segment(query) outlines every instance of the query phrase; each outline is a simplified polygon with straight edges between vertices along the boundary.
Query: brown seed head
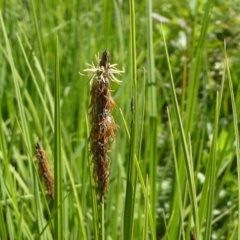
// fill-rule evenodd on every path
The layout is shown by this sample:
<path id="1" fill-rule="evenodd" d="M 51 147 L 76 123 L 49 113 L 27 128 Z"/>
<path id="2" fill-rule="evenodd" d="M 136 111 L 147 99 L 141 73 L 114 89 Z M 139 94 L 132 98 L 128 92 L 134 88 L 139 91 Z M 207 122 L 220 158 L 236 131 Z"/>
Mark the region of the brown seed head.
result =
<path id="1" fill-rule="evenodd" d="M 112 97 L 111 98 L 110 79 L 114 82 L 120 83 L 121 81 L 117 80 L 112 74 L 120 74 L 124 71 L 120 71 L 115 68 L 116 64 L 111 65 L 109 61 L 109 52 L 106 50 L 102 55 L 102 59 L 97 58 L 98 67 L 96 67 L 92 64 L 93 65 L 87 64 L 92 68 L 84 70 L 87 71 L 93 72 L 93 76 L 91 79 L 91 89 L 90 93 L 91 97 L 91 101 L 89 107 L 89 111 L 91 126 L 92 124 L 89 138 L 90 146 L 90 153 L 92 157 L 92 161 L 94 165 L 93 174 L 97 187 L 99 199 L 102 203 L 104 195 L 108 188 L 109 182 L 109 163 L 108 159 L 107 154 L 110 150 L 110 143 L 114 140 L 118 126 L 116 124 L 111 114 L 112 110 L 116 105 Z"/>
<path id="2" fill-rule="evenodd" d="M 38 160 L 38 168 L 39 174 L 43 180 L 45 186 L 47 190 L 49 196 L 53 199 L 54 199 L 54 180 L 49 164 L 47 160 L 46 154 L 43 148 L 39 142 L 37 142 L 35 148 L 35 153 Z"/>
<path id="3" fill-rule="evenodd" d="M 191 231 L 190 234 L 190 240 L 197 240 L 197 238 L 195 234 Z"/>

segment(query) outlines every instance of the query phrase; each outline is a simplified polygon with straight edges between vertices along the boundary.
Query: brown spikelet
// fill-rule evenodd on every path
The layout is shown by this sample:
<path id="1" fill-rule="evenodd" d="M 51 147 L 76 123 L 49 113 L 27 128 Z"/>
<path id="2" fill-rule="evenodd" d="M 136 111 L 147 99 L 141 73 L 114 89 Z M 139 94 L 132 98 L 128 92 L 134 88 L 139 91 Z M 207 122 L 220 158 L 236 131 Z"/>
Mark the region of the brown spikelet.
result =
<path id="1" fill-rule="evenodd" d="M 89 112 L 91 125 L 92 125 L 89 138 L 90 144 L 90 153 L 92 156 L 92 161 L 94 165 L 93 176 L 97 185 L 97 188 L 99 199 L 102 203 L 104 195 L 108 188 L 109 180 L 109 163 L 107 155 L 108 151 L 110 151 L 110 143 L 114 140 L 117 128 L 118 128 L 111 114 L 112 110 L 116 105 L 111 95 L 110 80 L 114 82 L 120 83 L 121 81 L 117 80 L 112 74 L 120 74 L 124 71 L 120 71 L 115 68 L 116 64 L 111 65 L 109 61 L 109 54 L 107 50 L 103 54 L 101 59 L 97 58 L 98 66 L 91 65 L 87 64 L 92 68 L 84 70 L 95 73 L 91 79 L 91 89 L 90 93 L 91 97 L 91 101 L 89 107 Z"/>
<path id="2" fill-rule="evenodd" d="M 54 180 L 49 164 L 47 160 L 46 154 L 43 148 L 39 142 L 37 142 L 35 148 L 35 153 L 38 160 L 38 168 L 39 174 L 43 180 L 49 196 L 53 199 L 54 199 Z"/>
<path id="3" fill-rule="evenodd" d="M 197 238 L 195 234 L 191 231 L 190 232 L 190 240 L 197 240 Z"/>

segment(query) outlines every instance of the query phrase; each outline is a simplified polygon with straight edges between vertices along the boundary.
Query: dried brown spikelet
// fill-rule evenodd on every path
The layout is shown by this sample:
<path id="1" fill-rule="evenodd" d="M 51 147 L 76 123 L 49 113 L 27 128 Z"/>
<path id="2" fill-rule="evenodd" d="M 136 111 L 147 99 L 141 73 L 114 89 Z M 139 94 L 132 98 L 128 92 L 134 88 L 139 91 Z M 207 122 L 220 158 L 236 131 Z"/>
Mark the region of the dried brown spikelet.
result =
<path id="1" fill-rule="evenodd" d="M 39 174 L 43 180 L 49 196 L 53 199 L 54 199 L 54 180 L 49 164 L 47 160 L 46 154 L 43 148 L 39 142 L 37 142 L 35 148 L 35 153 L 38 160 L 38 168 Z"/>
<path id="2" fill-rule="evenodd" d="M 190 240 L 197 240 L 197 238 L 195 234 L 191 231 L 190 234 Z"/>
<path id="3" fill-rule="evenodd" d="M 93 176 L 97 185 L 97 189 L 100 201 L 103 202 L 104 195 L 108 188 L 109 182 L 109 163 L 108 159 L 107 154 L 110 150 L 110 143 L 114 140 L 118 126 L 116 124 L 111 114 L 112 109 L 116 106 L 114 101 L 111 96 L 110 80 L 118 83 L 122 82 L 115 78 L 113 74 L 120 74 L 125 71 L 120 71 L 115 68 L 116 64 L 110 64 L 109 59 L 109 54 L 107 50 L 102 54 L 102 58 L 97 57 L 98 66 L 96 67 L 92 64 L 86 64 L 92 68 L 84 70 L 93 72 L 93 76 L 91 79 L 91 89 L 90 93 L 91 97 L 91 101 L 89 107 L 89 112 L 91 125 L 92 125 L 89 138 L 90 144 L 90 153 L 92 156 L 92 161 L 94 165 Z"/>

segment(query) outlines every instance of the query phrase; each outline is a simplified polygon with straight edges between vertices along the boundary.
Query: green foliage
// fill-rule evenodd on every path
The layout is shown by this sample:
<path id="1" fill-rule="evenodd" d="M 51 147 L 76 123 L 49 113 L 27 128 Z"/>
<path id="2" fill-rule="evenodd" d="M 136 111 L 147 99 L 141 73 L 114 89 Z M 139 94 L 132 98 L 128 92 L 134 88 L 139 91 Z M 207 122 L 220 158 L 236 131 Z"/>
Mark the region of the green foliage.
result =
<path id="1" fill-rule="evenodd" d="M 237 107 L 240 103 L 239 85 L 240 65 L 238 52 L 240 36 L 237 27 L 240 23 L 237 3 L 233 1 L 160 1 L 155 0 L 137 1 L 104 0 L 100 1 L 1 1 L 0 32 L 0 239 L 102 239 L 166 239 L 189 239 L 191 230 L 199 239 L 240 239 L 240 232 L 238 211 L 240 207 L 240 176 L 239 141 L 239 111 Z M 112 114 L 119 128 L 109 156 L 110 165 L 109 188 L 106 194 L 104 204 L 99 204 L 93 178 L 93 167 L 89 153 L 88 139 L 91 125 L 88 118 L 90 95 L 89 80 L 91 76 L 82 74 L 87 62 L 95 61 L 94 55 L 108 49 L 110 53 L 110 62 L 118 64 L 118 69 L 124 68 L 125 72 L 119 79 L 123 81 L 121 85 L 112 84 L 112 95 L 118 107 L 113 110 Z M 47 154 L 55 180 L 55 202 L 49 198 L 39 176 L 34 149 L 39 138 Z"/>

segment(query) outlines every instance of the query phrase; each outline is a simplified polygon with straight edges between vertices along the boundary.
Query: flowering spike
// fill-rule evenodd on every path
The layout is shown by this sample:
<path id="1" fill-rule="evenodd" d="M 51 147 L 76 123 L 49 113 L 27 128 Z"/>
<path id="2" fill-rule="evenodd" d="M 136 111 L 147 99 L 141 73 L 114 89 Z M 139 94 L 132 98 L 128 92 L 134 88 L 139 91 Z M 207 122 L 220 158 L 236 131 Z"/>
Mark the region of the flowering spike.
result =
<path id="1" fill-rule="evenodd" d="M 49 164 L 47 160 L 46 154 L 43 148 L 39 142 L 37 142 L 35 148 L 35 153 L 38 160 L 38 166 L 39 174 L 43 180 L 49 196 L 53 199 L 54 199 L 54 180 Z"/>
<path id="2" fill-rule="evenodd" d="M 119 74 L 120 76 L 123 72 L 124 74 L 124 70 L 119 70 L 116 68 L 117 64 L 110 64 L 109 59 L 110 56 L 107 49 L 102 55 L 102 57 L 103 58 L 99 59 L 99 54 L 95 56 L 96 58 L 97 66 L 94 65 L 94 63 L 90 64 L 86 63 L 86 64 L 89 68 L 82 70 L 85 72 L 89 72 L 93 73 L 92 77 L 90 79 L 90 85 L 94 84 L 93 83 L 93 81 L 107 81 L 111 80 L 113 82 L 117 82 L 115 83 L 121 84 L 122 81 L 118 80 L 114 75 L 115 74 Z"/>
<path id="3" fill-rule="evenodd" d="M 110 58 L 108 50 L 103 52 L 101 60 L 99 57 L 99 53 L 96 57 L 97 63 L 97 67 L 93 64 L 86 64 L 90 68 L 83 70 L 94 73 L 90 80 L 91 88 L 90 94 L 91 96 L 91 101 L 89 107 L 89 112 L 91 125 L 92 125 L 89 138 L 90 146 L 90 153 L 92 157 L 92 161 L 94 165 L 93 174 L 97 187 L 98 194 L 100 202 L 102 202 L 104 198 L 104 195 L 108 188 L 109 182 L 109 163 L 108 159 L 107 154 L 110 150 L 110 143 L 114 140 L 118 126 L 116 124 L 111 114 L 112 110 L 116 105 L 111 95 L 110 80 L 119 84 L 122 82 L 114 77 L 114 74 L 120 74 L 124 72 L 115 68 L 116 64 L 110 64 L 109 59 Z"/>

